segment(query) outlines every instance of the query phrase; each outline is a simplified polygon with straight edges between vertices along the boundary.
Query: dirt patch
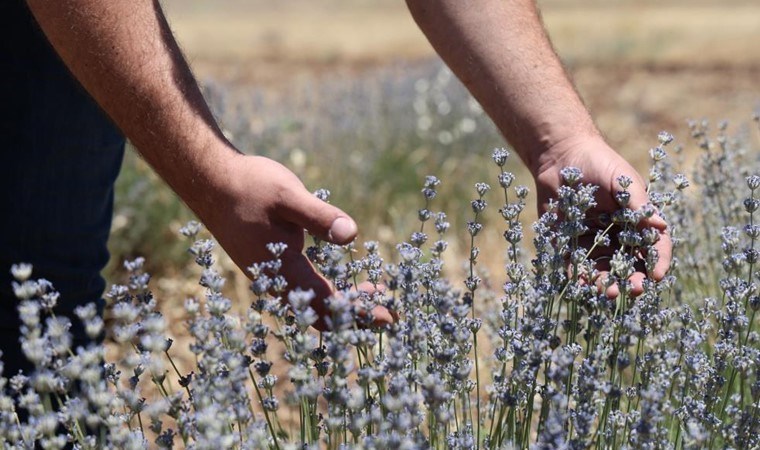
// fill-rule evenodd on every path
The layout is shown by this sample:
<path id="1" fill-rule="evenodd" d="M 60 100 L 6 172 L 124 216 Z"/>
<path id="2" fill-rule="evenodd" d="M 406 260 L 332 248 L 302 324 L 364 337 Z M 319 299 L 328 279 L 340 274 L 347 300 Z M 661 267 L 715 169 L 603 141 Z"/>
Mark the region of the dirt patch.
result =
<path id="1" fill-rule="evenodd" d="M 435 54 L 414 23 L 403 2 L 396 0 L 324 0 L 320 1 L 290 0 L 276 3 L 260 1 L 224 0 L 209 2 L 198 0 L 164 0 L 164 5 L 173 28 L 199 76 L 210 77 L 226 82 L 282 85 L 304 75 L 325 74 L 332 70 L 351 71 L 397 61 L 431 57 Z M 758 62 L 754 44 L 760 39 L 760 3 L 743 1 L 694 1 L 646 2 L 628 0 L 608 1 L 550 1 L 541 2 L 543 17 L 560 55 L 570 64 L 620 64 L 743 65 Z"/>

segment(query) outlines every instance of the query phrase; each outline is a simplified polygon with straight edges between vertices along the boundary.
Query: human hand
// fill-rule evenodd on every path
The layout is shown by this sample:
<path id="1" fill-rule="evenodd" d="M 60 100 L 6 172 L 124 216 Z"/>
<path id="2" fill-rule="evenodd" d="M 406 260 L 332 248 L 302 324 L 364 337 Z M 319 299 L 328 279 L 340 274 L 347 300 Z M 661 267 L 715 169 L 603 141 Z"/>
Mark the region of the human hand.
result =
<path id="1" fill-rule="evenodd" d="M 597 219 L 603 214 L 610 215 L 621 208 L 614 195 L 622 190 L 618 182 L 619 176 L 625 176 L 631 179 L 632 183 L 628 189 L 631 197 L 627 207 L 636 211 L 648 204 L 647 184 L 633 167 L 599 137 L 592 137 L 561 141 L 555 147 L 541 154 L 540 164 L 534 172 L 537 188 L 539 213 L 545 212 L 550 199 L 555 198 L 557 190 L 563 183 L 560 171 L 566 167 L 575 167 L 581 170 L 583 175 L 582 182 L 600 186 L 596 196 L 597 205 L 588 214 L 586 223 L 590 229 L 584 235 L 580 242 L 583 247 L 590 248 L 593 244 L 597 231 L 604 230 L 608 226 Z M 643 217 L 638 224 L 639 229 L 650 228 L 656 230 L 659 238 L 653 246 L 659 257 L 651 274 L 652 279 L 659 281 L 664 277 L 670 266 L 672 255 L 672 243 L 666 223 L 659 215 L 655 214 L 650 217 Z M 589 258 L 596 259 L 599 275 L 594 281 L 600 289 L 604 289 L 603 283 L 610 269 L 609 259 L 618 245 L 615 244 L 615 231 L 613 227 L 612 233 L 613 245 L 596 248 Z M 643 281 L 647 275 L 641 264 L 636 264 L 636 270 L 629 279 L 631 286 L 630 294 L 635 296 L 643 293 Z M 608 297 L 613 298 L 619 295 L 620 287 L 616 284 L 606 288 L 605 292 Z M 637 255 L 639 261 L 642 255 Z"/>
<path id="2" fill-rule="evenodd" d="M 252 263 L 270 260 L 273 256 L 265 246 L 269 243 L 284 243 L 288 247 L 281 256 L 282 264 L 281 273 L 288 282 L 288 289 L 314 290 L 315 296 L 311 304 L 320 319 L 314 327 L 325 329 L 323 318 L 330 314 L 324 300 L 335 293 L 330 283 L 318 273 L 302 252 L 304 245 L 306 231 L 325 241 L 337 244 L 347 244 L 355 238 L 357 231 L 356 223 L 343 211 L 319 199 L 307 190 L 295 174 L 277 162 L 264 157 L 236 154 L 224 166 L 226 181 L 210 195 L 203 206 L 194 208 L 203 222 L 237 265 L 246 273 Z M 377 307 L 372 311 L 375 326 L 394 322 L 392 316 L 385 308 Z"/>

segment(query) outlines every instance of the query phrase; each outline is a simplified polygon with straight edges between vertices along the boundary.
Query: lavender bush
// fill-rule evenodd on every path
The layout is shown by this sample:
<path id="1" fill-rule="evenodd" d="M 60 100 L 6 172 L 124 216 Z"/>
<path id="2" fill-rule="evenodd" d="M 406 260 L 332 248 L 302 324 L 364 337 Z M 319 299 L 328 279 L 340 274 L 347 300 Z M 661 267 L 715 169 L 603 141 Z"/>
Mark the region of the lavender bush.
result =
<path id="1" fill-rule="evenodd" d="M 190 222 L 181 232 L 195 240 L 190 250 L 200 268 L 206 298 L 185 300 L 189 339 L 173 346 L 141 259 L 127 262 L 128 283 L 110 288 L 110 338 L 121 346 L 120 360 L 104 363 L 104 345 L 71 348 L 70 320 L 51 314 L 57 297 L 49 282 L 31 280 L 31 266 L 13 266 L 23 328 L 22 350 L 37 369 L 30 375 L 5 374 L 0 380 L 0 439 L 7 448 L 61 448 L 70 441 L 78 448 L 173 448 L 414 448 L 491 449 L 532 448 L 757 448 L 760 444 L 760 335 L 753 329 L 760 302 L 757 290 L 759 181 L 757 156 L 719 127 L 716 138 L 710 138 L 706 123 L 693 123 L 690 129 L 701 151 L 692 177 L 694 186 L 674 168 L 684 152 L 674 147 L 675 158 L 666 157 L 673 136 L 663 132 L 653 150 L 648 190 L 652 204 L 668 220 L 676 248 L 672 269 L 662 281 L 646 278 L 642 295 L 630 298 L 627 278 L 639 264 L 650 275 L 658 256 L 652 248 L 658 234 L 636 227 L 641 215 L 653 212 L 622 209 L 608 218 L 609 226 L 594 237 L 593 248 L 580 247 L 579 239 L 589 231 L 586 214 L 594 205 L 595 186 L 585 184 L 577 168 L 561 172 L 565 181 L 550 209 L 534 225 L 533 249 L 526 251 L 521 220 L 529 189 L 514 185 L 514 176 L 505 170 L 508 151 L 495 149 L 494 189 L 484 182 L 476 184 L 466 231 L 470 244 L 463 277 L 443 266 L 450 226 L 446 214 L 435 209 L 440 180 L 432 176 L 424 179 L 418 228 L 386 263 L 375 241 L 339 247 L 315 240 L 305 253 L 334 286 L 338 294 L 327 301 L 326 332 L 316 332 L 312 293 L 289 285 L 280 274 L 283 244 L 270 244 L 272 260 L 249 267 L 251 298 L 236 300 L 251 305 L 243 315 L 233 313 L 233 302 L 224 292 L 225 279 L 214 269 L 213 241 L 198 238 L 201 226 Z M 600 282 L 620 285 L 621 295 L 611 300 L 586 280 L 599 273 L 592 249 L 615 245 L 608 276 Z M 506 259 L 501 290 L 492 287 L 497 277 L 482 273 L 477 261 L 485 251 L 500 251 Z M 92 306 L 76 310 L 92 339 L 104 333 L 104 323 Z M 393 326 L 371 328 L 371 309 L 380 304 L 399 316 Z M 478 248 L 483 234 L 490 231 L 504 234 L 504 248 Z M 175 363 L 176 355 L 189 350 L 195 363 L 190 371 Z M 500 228 L 483 226 L 488 213 L 504 218 Z M 630 179 L 619 178 L 622 205 Z M 354 290 L 363 280 L 377 289 Z"/>

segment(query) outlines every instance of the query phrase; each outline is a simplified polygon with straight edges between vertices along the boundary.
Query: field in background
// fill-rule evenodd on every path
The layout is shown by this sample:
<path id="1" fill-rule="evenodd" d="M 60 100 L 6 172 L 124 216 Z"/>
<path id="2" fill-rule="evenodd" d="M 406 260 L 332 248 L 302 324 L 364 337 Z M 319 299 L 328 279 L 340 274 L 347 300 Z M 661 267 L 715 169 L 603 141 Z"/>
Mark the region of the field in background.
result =
<path id="1" fill-rule="evenodd" d="M 472 109 L 461 86 L 441 72 L 439 62 L 400 0 L 287 0 L 276 2 L 260 0 L 164 0 L 168 18 L 224 127 L 244 151 L 265 153 L 283 162 L 303 178 L 309 188 L 331 188 L 334 202 L 355 216 L 361 227 L 361 239 L 403 240 L 414 227 L 422 177 L 431 173 L 445 180 L 433 209 L 445 208 L 455 225 L 449 235 L 448 268 L 458 270 L 463 260 L 465 233 L 461 225 L 468 217 L 473 182 L 485 180 L 496 186 L 489 156 L 491 147 L 504 144 L 485 118 Z M 693 1 L 660 2 L 555 0 L 542 2 L 544 19 L 557 48 L 602 131 L 615 146 L 642 171 L 646 170 L 647 152 L 661 129 L 671 130 L 689 151 L 695 151 L 686 133 L 686 119 L 731 120 L 737 133 L 760 103 L 760 51 L 760 3 L 745 1 Z M 155 278 L 151 284 L 176 339 L 187 335 L 181 303 L 186 296 L 202 295 L 197 282 L 198 270 L 188 262 L 187 241 L 177 237 L 177 230 L 191 215 L 143 162 L 130 152 L 117 186 L 117 205 L 111 242 L 114 262 L 108 278 L 122 282 L 117 265 L 125 257 L 145 256 Z M 487 229 L 478 244 L 485 250 L 479 261 L 494 272 L 493 286 L 503 281 L 500 232 Z M 247 281 L 229 261 L 221 260 L 221 269 L 228 277 L 227 294 L 234 299 L 248 299 Z M 446 117 L 430 113 L 433 123 L 423 134 L 419 129 L 419 103 L 432 110 L 443 99 L 453 110 Z M 177 359 L 182 369 L 192 367 L 191 355 L 178 351 Z M 509 169 L 518 172 L 518 183 L 532 183 L 515 160 Z M 465 118 L 477 124 L 473 132 L 460 133 Z M 523 224 L 528 225 L 534 216 L 531 197 Z M 247 302 L 233 302 L 238 313 L 245 310 Z M 496 200 L 486 213 L 495 218 Z M 386 246 L 382 255 L 390 259 L 393 251 Z"/>
<path id="2" fill-rule="evenodd" d="M 544 20 L 558 50 L 605 133 L 626 153 L 631 153 L 645 144 L 640 137 L 651 135 L 652 130 L 680 125 L 695 114 L 743 121 L 760 101 L 755 81 L 760 73 L 760 3 L 748 1 L 575 1 L 555 0 L 541 2 Z M 285 92 L 304 79 L 365 71 L 388 64 L 436 57 L 400 0 L 290 0 L 279 2 L 236 0 L 207 1 L 195 0 L 164 0 L 169 19 L 199 77 L 237 85 L 261 85 Z"/>
<path id="3" fill-rule="evenodd" d="M 331 0 L 320 1 L 288 0 L 275 3 L 262 1 L 226 0 L 211 2 L 199 0 L 163 0 L 172 26 L 199 74 L 203 76 L 221 77 L 236 83 L 267 83 L 290 82 L 295 77 L 342 68 L 361 68 L 384 63 L 434 56 L 433 52 L 407 12 L 404 2 L 399 0 Z M 757 65 L 757 51 L 754 45 L 760 35 L 760 4 L 747 1 L 574 1 L 557 0 L 541 2 L 544 20 L 562 58 L 572 63 L 611 65 L 644 64 L 682 65 L 698 67 L 721 65 Z"/>
<path id="4" fill-rule="evenodd" d="M 245 151 L 265 153 L 283 162 L 305 180 L 308 188 L 329 187 L 333 192 L 333 201 L 356 217 L 364 239 L 379 239 L 399 243 L 415 227 L 416 211 L 422 203 L 418 193 L 424 176 L 433 172 L 445 181 L 433 207 L 446 209 L 455 225 L 448 236 L 451 243 L 446 267 L 457 271 L 463 263 L 465 232 L 461 225 L 468 217 L 473 182 L 485 180 L 496 186 L 489 156 L 491 147 L 504 144 L 485 118 L 469 105 L 463 89 L 447 75 L 400 0 L 163 0 L 170 22 L 208 98 L 232 139 Z M 760 106 L 760 50 L 760 4 L 756 1 L 708 1 L 555 0 L 542 2 L 544 18 L 558 51 L 608 141 L 644 172 L 648 153 L 661 129 L 671 130 L 690 152 L 696 151 L 687 134 L 686 119 L 732 120 L 732 132 L 744 132 L 752 111 Z M 183 373 L 195 366 L 192 356 L 187 351 L 184 298 L 203 295 L 197 281 L 199 273 L 185 250 L 190 242 L 177 236 L 179 227 L 193 216 L 138 157 L 131 151 L 117 185 L 117 205 L 111 242 L 113 262 L 108 275 L 112 282 L 123 282 L 118 266 L 123 258 L 146 256 L 149 271 L 157 277 L 150 283 L 176 341 L 173 355 Z M 494 271 L 491 286 L 499 286 L 505 277 L 501 269 L 503 244 L 499 230 L 486 229 L 477 242 L 484 250 L 479 262 Z M 250 299 L 246 280 L 230 262 L 222 259 L 220 271 L 228 277 L 226 292 L 233 300 Z M 415 109 L 433 109 L 442 102 L 449 103 L 453 112 L 445 116 L 431 114 L 433 125 L 420 133 L 419 120 L 429 115 Z M 517 173 L 519 183 L 532 183 L 515 160 L 509 168 Z M 527 226 L 535 218 L 531 196 L 523 223 Z M 233 311 L 243 315 L 249 302 L 233 301 Z M 118 349 L 111 344 L 109 360 L 117 360 Z M 488 214 L 495 218 L 497 205 L 494 196 Z M 392 248 L 384 247 L 383 257 L 392 258 Z M 454 272 L 450 280 L 464 279 Z"/>
<path id="5" fill-rule="evenodd" d="M 407 195 L 417 192 L 420 179 L 432 169 L 452 188 L 452 201 L 467 200 L 475 175 L 472 168 L 485 166 L 490 147 L 504 144 L 493 130 L 481 125 L 475 135 L 445 147 L 434 141 L 438 135 L 416 136 L 412 100 L 417 78 L 435 79 L 437 58 L 400 0 L 289 0 L 277 2 L 258 0 L 163 0 L 169 21 L 224 125 L 244 151 L 259 152 L 280 159 L 305 179 L 309 188 L 328 187 L 333 191 L 335 202 L 356 216 L 367 239 L 408 230 L 408 220 L 419 205 Z M 608 141 L 644 171 L 647 151 L 661 129 L 671 130 L 683 142 L 687 142 L 685 122 L 688 118 L 728 119 L 738 126 L 747 122 L 754 108 L 760 106 L 757 80 L 760 75 L 760 4 L 748 1 L 578 1 L 553 0 L 540 2 L 546 24 L 558 51 Z M 182 260 L 181 247 L 165 244 L 188 215 L 139 162 L 129 162 L 120 182 L 123 208 L 117 211 L 113 244 L 116 259 L 131 253 L 145 254 L 162 267 Z M 453 80 L 447 88 L 456 91 L 451 100 L 460 104 L 464 98 Z M 359 186 L 347 171 L 360 171 L 366 186 Z M 376 169 L 366 173 L 369 163 Z"/>

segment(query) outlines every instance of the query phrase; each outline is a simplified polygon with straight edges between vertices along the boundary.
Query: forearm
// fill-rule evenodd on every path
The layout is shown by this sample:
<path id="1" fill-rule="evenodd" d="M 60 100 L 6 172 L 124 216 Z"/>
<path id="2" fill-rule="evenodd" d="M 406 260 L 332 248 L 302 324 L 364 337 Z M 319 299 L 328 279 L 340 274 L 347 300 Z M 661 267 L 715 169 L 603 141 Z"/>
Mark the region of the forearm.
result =
<path id="1" fill-rule="evenodd" d="M 438 53 L 478 100 L 535 175 L 550 156 L 546 149 L 555 148 L 565 140 L 599 135 L 586 109 L 565 73 L 546 35 L 533 0 L 407 0 L 410 11 Z"/>
<path id="2" fill-rule="evenodd" d="M 214 190 L 224 178 L 226 160 L 234 155 L 234 150 L 226 141 L 218 128 L 170 31 L 157 1 L 138 0 L 27 0 L 32 12 L 51 43 L 74 75 L 161 176 L 195 209 L 203 208 L 204 196 L 198 194 Z"/>

